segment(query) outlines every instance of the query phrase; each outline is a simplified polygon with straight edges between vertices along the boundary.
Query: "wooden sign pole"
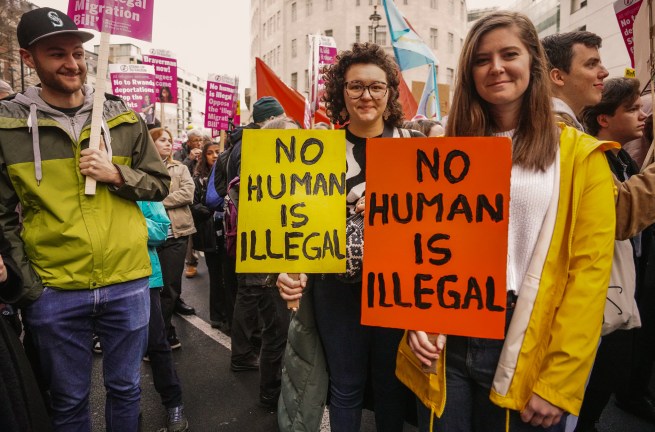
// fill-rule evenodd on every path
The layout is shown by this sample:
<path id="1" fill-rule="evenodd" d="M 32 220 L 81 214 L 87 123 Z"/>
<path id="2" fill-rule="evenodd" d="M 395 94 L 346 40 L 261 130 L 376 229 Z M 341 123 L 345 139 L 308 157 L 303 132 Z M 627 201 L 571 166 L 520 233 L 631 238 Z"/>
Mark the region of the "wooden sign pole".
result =
<path id="1" fill-rule="evenodd" d="M 109 47 L 110 33 L 102 31 L 100 35 L 100 41 L 98 57 L 97 73 L 93 103 L 89 148 L 94 149 L 99 149 L 101 134 L 105 96 L 105 92 L 107 81 L 107 75 L 109 55 Z M 96 191 L 96 180 L 87 176 L 85 180 L 85 195 L 95 195 Z"/>
<path id="2" fill-rule="evenodd" d="M 299 306 L 299 299 L 288 301 L 287 302 L 287 307 L 294 312 L 298 310 Z M 300 280 L 300 275 L 297 273 L 289 273 L 289 277 L 293 280 L 298 281 L 296 280 Z"/>

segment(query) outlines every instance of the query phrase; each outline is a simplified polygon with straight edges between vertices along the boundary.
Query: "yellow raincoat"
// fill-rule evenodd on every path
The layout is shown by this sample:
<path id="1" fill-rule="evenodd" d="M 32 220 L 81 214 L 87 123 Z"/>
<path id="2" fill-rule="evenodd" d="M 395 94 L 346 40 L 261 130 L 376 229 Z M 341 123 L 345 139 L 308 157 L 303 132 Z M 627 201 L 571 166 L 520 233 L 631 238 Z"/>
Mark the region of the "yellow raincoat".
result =
<path id="1" fill-rule="evenodd" d="M 614 246 L 615 216 L 614 200 L 615 186 L 603 151 L 618 147 L 617 143 L 600 141 L 573 128 L 560 125 L 562 132 L 560 137 L 559 164 L 556 168 L 559 187 L 551 201 L 528 272 L 522 286 L 512 321 L 507 334 L 489 398 L 498 406 L 519 411 L 524 409 L 533 392 L 573 415 L 579 414 L 587 378 L 593 364 L 600 334 Z M 411 351 L 405 337 L 401 343 L 397 357 L 396 375 L 438 416 L 442 415 L 446 401 L 445 353 L 439 358 L 437 375 L 423 373 L 419 362 Z"/>

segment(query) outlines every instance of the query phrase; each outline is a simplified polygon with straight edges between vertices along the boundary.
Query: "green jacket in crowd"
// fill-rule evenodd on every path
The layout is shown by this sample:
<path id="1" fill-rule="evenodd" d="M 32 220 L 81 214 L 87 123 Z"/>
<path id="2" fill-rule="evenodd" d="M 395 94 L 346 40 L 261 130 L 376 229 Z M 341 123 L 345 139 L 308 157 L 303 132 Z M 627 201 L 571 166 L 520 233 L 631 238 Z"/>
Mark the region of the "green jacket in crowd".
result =
<path id="1" fill-rule="evenodd" d="M 102 127 L 108 153 L 125 183 L 120 188 L 98 182 L 95 195 L 85 196 L 85 178 L 79 170 L 80 150 L 88 148 L 89 142 L 93 89 L 87 85 L 83 90 L 86 99 L 80 110 L 71 117 L 52 108 L 40 98 L 40 88 L 32 87 L 8 100 L 0 101 L 0 228 L 12 245 L 12 257 L 20 265 L 25 289 L 18 305 L 27 304 L 40 296 L 44 286 L 66 289 L 92 289 L 149 276 L 151 268 L 147 250 L 148 235 L 145 220 L 135 201 L 140 200 L 160 201 L 168 195 L 170 178 L 144 123 L 121 99 L 107 94 L 104 106 Z M 20 202 L 22 208 L 23 224 L 22 230 L 16 208 Z"/>

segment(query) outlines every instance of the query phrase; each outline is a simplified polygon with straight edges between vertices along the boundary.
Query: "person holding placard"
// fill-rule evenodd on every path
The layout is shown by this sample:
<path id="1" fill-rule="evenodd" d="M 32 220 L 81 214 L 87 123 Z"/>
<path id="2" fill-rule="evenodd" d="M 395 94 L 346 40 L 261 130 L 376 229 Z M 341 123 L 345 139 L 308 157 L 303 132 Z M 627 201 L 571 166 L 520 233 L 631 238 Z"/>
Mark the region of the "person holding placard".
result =
<path id="1" fill-rule="evenodd" d="M 336 432 L 359 431 L 365 388 L 369 370 L 374 390 L 376 426 L 378 431 L 402 431 L 408 390 L 395 376 L 396 351 L 403 334 L 402 330 L 365 326 L 361 325 L 361 278 L 353 282 L 344 282 L 332 274 L 316 275 L 310 279 L 303 273 L 297 282 L 284 273 L 278 276 L 277 285 L 283 298 L 288 301 L 302 298 L 298 312 L 294 317 L 289 332 L 289 343 L 286 353 L 281 402 L 278 417 L 281 430 L 291 430 L 294 423 L 313 424 L 320 420 L 325 401 L 328 379 L 325 366 L 329 369 L 330 415 L 331 429 Z M 364 211 L 366 152 L 367 138 L 424 136 L 420 133 L 402 129 L 403 112 L 399 100 L 399 74 L 395 60 L 377 45 L 356 43 L 351 50 L 342 52 L 325 74 L 325 103 L 331 119 L 334 123 L 346 124 L 346 147 L 347 151 L 346 196 L 348 216 Z M 291 383 L 308 381 L 313 386 L 311 392 L 294 387 Z M 299 358 L 313 360 L 299 363 Z"/>
<path id="2" fill-rule="evenodd" d="M 92 363 L 92 333 L 98 334 L 103 345 L 103 371 L 106 394 L 105 416 L 108 431 L 135 432 L 138 428 L 140 393 L 140 364 L 147 345 L 149 309 L 148 277 L 152 271 L 147 252 L 147 227 L 135 201 L 160 201 L 168 194 L 170 178 L 148 134 L 145 122 L 118 97 L 105 93 L 102 112 L 93 111 L 94 87 L 85 84 L 87 68 L 83 43 L 94 37 L 91 33 L 80 31 L 74 21 L 63 12 L 50 8 L 36 8 L 23 14 L 17 27 L 21 59 L 29 67 L 35 69 L 41 84 L 0 103 L 0 230 L 11 244 L 11 255 L 20 268 L 23 279 L 23 291 L 16 301 L 21 308 L 25 326 L 37 351 L 42 374 L 51 398 L 52 422 L 55 431 L 91 430 L 89 403 Z M 90 148 L 90 123 L 94 115 L 102 124 L 102 138 L 100 148 Z M 96 195 L 85 195 L 85 176 L 97 182 Z M 15 209 L 18 203 L 22 205 L 22 221 Z"/>
<path id="3" fill-rule="evenodd" d="M 190 208 L 193 201 L 195 186 L 188 168 L 180 162 L 172 159 L 172 136 L 169 130 L 161 128 L 156 128 L 149 131 L 160 155 L 166 166 L 171 177 L 171 186 L 169 195 L 162 201 L 171 223 L 166 241 L 157 250 L 161 265 L 164 284 L 161 293 L 161 307 L 167 333 L 168 340 L 172 349 L 180 348 L 181 344 L 177 336 L 175 328 L 171 323 L 172 316 L 175 311 L 181 294 L 182 276 L 190 235 L 194 234 L 196 230 Z"/>
<path id="4" fill-rule="evenodd" d="M 546 59 L 535 28 L 525 14 L 497 11 L 474 23 L 461 52 L 453 102 L 445 136 L 503 136 L 512 138 L 513 146 L 509 214 L 506 323 L 504 340 L 496 340 L 457 336 L 439 337 L 435 345 L 423 331 L 410 331 L 401 344 L 397 372 L 404 382 L 419 396 L 419 429 L 444 431 L 537 430 L 560 431 L 565 412 L 578 414 L 599 340 L 612 259 L 615 219 L 613 182 L 603 151 L 618 145 L 611 142 L 601 142 L 570 127 L 556 124 L 551 106 Z M 430 365 L 435 359 L 439 362 L 437 370 L 446 370 L 436 376 L 423 372 L 421 365 Z"/>

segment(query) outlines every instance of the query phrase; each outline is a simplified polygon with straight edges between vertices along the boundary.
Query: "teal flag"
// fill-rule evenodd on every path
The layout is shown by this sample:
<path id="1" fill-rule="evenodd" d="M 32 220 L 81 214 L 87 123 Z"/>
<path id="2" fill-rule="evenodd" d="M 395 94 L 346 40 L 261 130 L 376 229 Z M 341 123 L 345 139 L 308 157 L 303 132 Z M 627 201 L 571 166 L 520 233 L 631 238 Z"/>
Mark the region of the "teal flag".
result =
<path id="1" fill-rule="evenodd" d="M 398 9 L 392 0 L 383 0 L 383 4 L 387 18 L 389 28 L 391 37 L 391 43 L 398 63 L 402 71 L 424 65 L 429 64 L 438 64 L 438 60 L 430 48 L 426 45 L 407 20 Z"/>

